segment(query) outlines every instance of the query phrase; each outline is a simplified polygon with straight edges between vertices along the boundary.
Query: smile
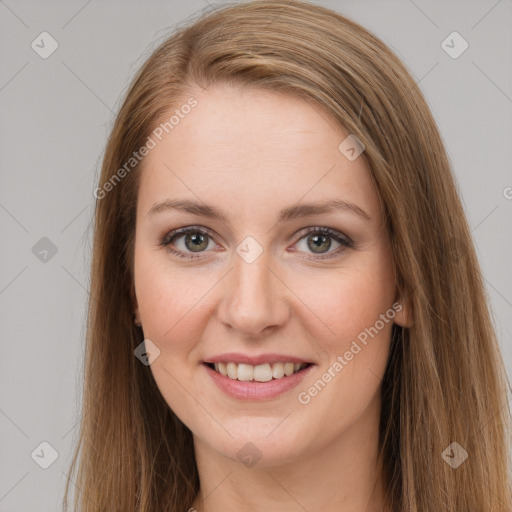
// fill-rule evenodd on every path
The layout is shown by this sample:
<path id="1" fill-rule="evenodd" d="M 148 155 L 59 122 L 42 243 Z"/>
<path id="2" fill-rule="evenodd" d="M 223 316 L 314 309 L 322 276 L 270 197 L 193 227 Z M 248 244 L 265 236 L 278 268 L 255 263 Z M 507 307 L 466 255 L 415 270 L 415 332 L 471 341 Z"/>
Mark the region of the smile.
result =
<path id="1" fill-rule="evenodd" d="M 267 382 L 276 379 L 281 379 L 292 375 L 310 366 L 312 363 L 299 363 L 285 362 L 287 363 L 278 362 L 270 364 L 266 363 L 254 366 L 249 364 L 239 364 L 232 362 L 221 362 L 217 363 L 207 363 L 207 365 L 218 373 L 233 380 L 246 381 Z"/>

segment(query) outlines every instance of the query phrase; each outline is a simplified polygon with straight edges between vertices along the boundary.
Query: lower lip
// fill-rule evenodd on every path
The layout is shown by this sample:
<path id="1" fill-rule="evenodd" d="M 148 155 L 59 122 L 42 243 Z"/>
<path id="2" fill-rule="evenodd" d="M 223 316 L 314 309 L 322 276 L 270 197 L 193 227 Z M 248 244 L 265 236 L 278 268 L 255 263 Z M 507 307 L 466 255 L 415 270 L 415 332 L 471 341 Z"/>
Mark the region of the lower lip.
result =
<path id="1" fill-rule="evenodd" d="M 313 364 L 297 373 L 295 373 L 289 376 L 265 382 L 245 381 L 240 381 L 232 379 L 219 373 L 208 366 L 204 362 L 203 365 L 210 377 L 218 387 L 228 395 L 234 398 L 242 400 L 265 400 L 275 398 L 287 391 L 297 386 L 310 372 L 314 366 Z"/>

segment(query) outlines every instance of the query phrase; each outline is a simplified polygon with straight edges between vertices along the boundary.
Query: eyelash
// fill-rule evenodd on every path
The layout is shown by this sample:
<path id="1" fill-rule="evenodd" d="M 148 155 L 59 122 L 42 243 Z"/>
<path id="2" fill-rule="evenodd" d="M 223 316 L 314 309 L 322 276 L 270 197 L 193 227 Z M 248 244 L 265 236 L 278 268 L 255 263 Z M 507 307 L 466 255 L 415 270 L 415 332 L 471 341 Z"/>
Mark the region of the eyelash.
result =
<path id="1" fill-rule="evenodd" d="M 312 234 L 316 234 L 327 235 L 336 240 L 342 246 L 334 251 L 322 255 L 318 255 L 307 259 L 318 260 L 323 260 L 330 259 L 337 256 L 347 248 L 352 248 L 354 245 L 351 239 L 332 229 L 325 227 L 309 227 L 301 232 L 301 236 L 298 241 Z M 196 256 L 172 248 L 171 243 L 180 236 L 192 233 L 207 235 L 210 239 L 214 239 L 209 230 L 196 226 L 188 226 L 190 227 L 181 228 L 170 232 L 161 240 L 160 245 L 164 247 L 178 258 L 186 260 L 193 260 L 201 257 L 200 253 Z"/>

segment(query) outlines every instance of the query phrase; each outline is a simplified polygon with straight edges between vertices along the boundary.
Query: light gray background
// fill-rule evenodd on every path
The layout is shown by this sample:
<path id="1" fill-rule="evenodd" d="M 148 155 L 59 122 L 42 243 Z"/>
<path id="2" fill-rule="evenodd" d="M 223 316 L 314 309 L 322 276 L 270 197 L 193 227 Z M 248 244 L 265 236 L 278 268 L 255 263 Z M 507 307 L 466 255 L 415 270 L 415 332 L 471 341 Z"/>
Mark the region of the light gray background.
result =
<path id="1" fill-rule="evenodd" d="M 0 0 L 0 106 L 2 112 L 0 126 L 1 161 L 0 222 L 2 237 L 0 280 L 1 341 L 0 376 L 0 512 L 59 511 L 78 419 L 85 311 L 88 291 L 91 234 L 89 228 L 94 206 L 93 192 L 109 127 L 131 77 L 158 42 L 193 13 L 221 3 L 210 0 L 124 1 L 74 0 L 65 2 Z M 512 279 L 510 268 L 512 242 L 512 174 L 512 0 L 450 1 L 405 0 L 385 1 L 326 0 L 316 2 L 347 15 L 375 33 L 401 57 L 426 96 L 437 121 L 455 171 L 484 274 L 509 375 L 512 368 Z M 31 43 L 42 31 L 48 31 L 60 46 L 48 59 L 42 59 L 31 47 Z M 470 46 L 458 59 L 451 58 L 440 45 L 451 32 L 458 31 Z M 30 456 L 43 440 L 51 444 L 60 456 L 45 471 Z M 31 250 L 42 237 L 50 238 L 58 252 L 43 263 Z"/>

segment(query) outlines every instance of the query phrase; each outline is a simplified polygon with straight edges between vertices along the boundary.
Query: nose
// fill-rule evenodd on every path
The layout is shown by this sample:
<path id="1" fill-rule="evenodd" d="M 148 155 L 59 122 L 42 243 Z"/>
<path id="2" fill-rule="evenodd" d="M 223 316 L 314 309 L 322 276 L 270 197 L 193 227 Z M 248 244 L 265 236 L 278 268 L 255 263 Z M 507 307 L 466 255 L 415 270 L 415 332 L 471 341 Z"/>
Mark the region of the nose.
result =
<path id="1" fill-rule="evenodd" d="M 233 330 L 246 337 L 255 338 L 262 337 L 267 334 L 285 324 L 290 315 L 289 290 L 276 270 L 271 267 L 271 258 L 266 256 L 270 251 L 265 251 L 254 261 L 249 263 L 236 254 L 234 258 L 233 268 L 226 277 L 221 301 L 218 310 L 219 320 L 229 329 Z"/>

